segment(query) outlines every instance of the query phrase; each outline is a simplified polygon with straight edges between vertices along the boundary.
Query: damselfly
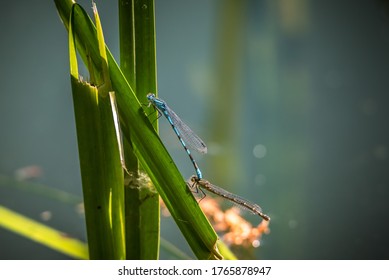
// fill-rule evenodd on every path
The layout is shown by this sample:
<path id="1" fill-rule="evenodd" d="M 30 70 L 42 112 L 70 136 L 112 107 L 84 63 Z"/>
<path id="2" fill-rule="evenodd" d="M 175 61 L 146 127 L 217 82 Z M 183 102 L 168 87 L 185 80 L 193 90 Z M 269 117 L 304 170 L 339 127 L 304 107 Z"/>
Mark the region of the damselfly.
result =
<path id="1" fill-rule="evenodd" d="M 204 189 L 232 202 L 238 206 L 254 214 L 258 215 L 267 221 L 270 221 L 270 217 L 262 212 L 262 210 L 260 206 L 245 199 L 235 194 L 229 192 L 220 187 L 216 186 L 212 184 L 208 181 L 204 179 L 199 179 L 193 175 L 188 181 L 189 187 L 194 188 L 196 193 L 201 192 L 203 196 L 200 200 L 204 198 L 206 195 L 202 189 Z"/>
<path id="2" fill-rule="evenodd" d="M 155 94 L 150 93 L 146 96 L 149 101 L 149 104 L 151 104 L 157 109 L 159 113 L 164 115 L 166 117 L 170 124 L 189 157 L 195 169 L 197 176 L 197 178 L 202 179 L 202 174 L 198 166 L 186 144 L 187 143 L 190 147 L 203 154 L 207 153 L 207 148 L 203 141 L 188 127 L 166 103 L 166 102 L 156 97 Z"/>

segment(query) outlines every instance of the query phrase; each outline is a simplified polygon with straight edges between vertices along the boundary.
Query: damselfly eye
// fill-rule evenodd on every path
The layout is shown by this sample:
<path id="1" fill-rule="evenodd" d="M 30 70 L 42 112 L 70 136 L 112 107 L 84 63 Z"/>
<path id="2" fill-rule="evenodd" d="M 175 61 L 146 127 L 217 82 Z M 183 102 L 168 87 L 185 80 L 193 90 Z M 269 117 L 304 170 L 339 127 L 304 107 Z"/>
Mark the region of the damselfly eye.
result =
<path id="1" fill-rule="evenodd" d="M 151 93 L 148 93 L 147 95 L 147 99 L 150 100 L 154 99 L 155 98 L 155 94 Z"/>

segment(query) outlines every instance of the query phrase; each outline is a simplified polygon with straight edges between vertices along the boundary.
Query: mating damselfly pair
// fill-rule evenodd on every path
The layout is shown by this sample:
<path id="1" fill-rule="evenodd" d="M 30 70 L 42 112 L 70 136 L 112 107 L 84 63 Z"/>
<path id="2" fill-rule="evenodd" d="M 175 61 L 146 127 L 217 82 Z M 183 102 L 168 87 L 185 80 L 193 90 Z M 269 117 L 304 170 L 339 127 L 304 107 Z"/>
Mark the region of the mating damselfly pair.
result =
<path id="1" fill-rule="evenodd" d="M 204 198 L 205 196 L 204 189 L 232 202 L 242 208 L 265 219 L 263 220 L 269 221 L 270 217 L 262 213 L 261 209 L 258 205 L 247 200 L 241 197 L 212 184 L 203 178 L 202 173 L 186 144 L 195 150 L 203 154 L 207 153 L 207 147 L 203 141 L 193 132 L 163 100 L 156 97 L 155 94 L 149 93 L 147 97 L 149 104 L 154 106 L 154 107 L 160 114 L 165 116 L 189 157 L 194 167 L 197 176 L 192 176 L 187 183 L 196 193 L 199 193 L 199 188 Z"/>

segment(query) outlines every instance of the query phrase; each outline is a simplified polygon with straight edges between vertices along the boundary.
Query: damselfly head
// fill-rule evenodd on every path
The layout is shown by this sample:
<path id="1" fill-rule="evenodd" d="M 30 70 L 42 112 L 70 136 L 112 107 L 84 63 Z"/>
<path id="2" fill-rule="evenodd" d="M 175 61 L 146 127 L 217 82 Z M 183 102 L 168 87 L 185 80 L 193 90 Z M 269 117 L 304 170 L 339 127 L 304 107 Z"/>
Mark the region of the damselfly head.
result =
<path id="1" fill-rule="evenodd" d="M 154 100 L 155 98 L 155 94 L 151 93 L 148 93 L 147 95 L 147 99 L 150 101 Z"/>
<path id="2" fill-rule="evenodd" d="M 195 175 L 192 175 L 189 180 L 194 183 L 199 181 L 201 179 L 197 179 L 199 178 Z"/>

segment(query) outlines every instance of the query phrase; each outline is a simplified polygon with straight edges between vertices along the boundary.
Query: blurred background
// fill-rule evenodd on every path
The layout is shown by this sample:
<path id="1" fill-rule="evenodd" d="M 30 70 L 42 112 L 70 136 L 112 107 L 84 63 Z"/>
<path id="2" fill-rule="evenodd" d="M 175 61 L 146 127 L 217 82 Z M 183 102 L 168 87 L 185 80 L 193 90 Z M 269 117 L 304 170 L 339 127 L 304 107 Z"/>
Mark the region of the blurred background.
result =
<path id="1" fill-rule="evenodd" d="M 389 79 L 389 1 L 372 1 L 244 0 L 201 0 L 195 1 L 155 0 L 157 42 L 158 94 L 208 145 L 209 155 L 194 154 L 205 177 L 213 183 L 258 203 L 271 218 L 270 235 L 264 235 L 259 248 L 251 249 L 248 257 L 262 259 L 388 259 L 389 169 L 388 97 Z M 70 88 L 67 33 L 57 14 L 54 1 L 11 1 L 1 11 L 0 86 L 0 204 L 82 240 L 86 239 L 84 220 L 73 205 L 52 200 L 41 194 L 29 192 L 15 186 L 14 180 L 26 180 L 68 192 L 76 197 L 82 196 L 73 106 Z M 68 257 L 0 228 L 0 259 L 68 259 Z M 97 1 L 106 42 L 118 61 L 118 14 L 116 1 Z M 193 174 L 193 167 L 165 119 L 160 119 L 160 136 L 186 179 Z M 170 217 L 161 220 L 161 236 L 192 256 L 190 249 Z M 80 1 L 84 8 L 91 14 L 91 1 Z M 255 226 L 259 217 L 244 214 Z M 172 257 L 161 249 L 161 259 Z"/>

